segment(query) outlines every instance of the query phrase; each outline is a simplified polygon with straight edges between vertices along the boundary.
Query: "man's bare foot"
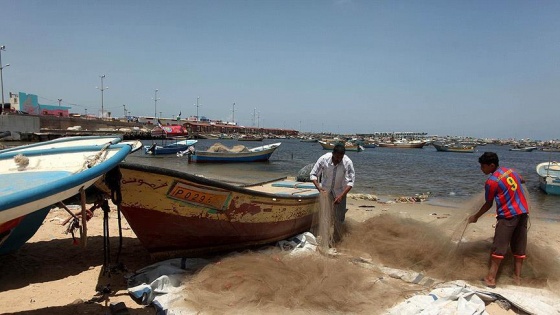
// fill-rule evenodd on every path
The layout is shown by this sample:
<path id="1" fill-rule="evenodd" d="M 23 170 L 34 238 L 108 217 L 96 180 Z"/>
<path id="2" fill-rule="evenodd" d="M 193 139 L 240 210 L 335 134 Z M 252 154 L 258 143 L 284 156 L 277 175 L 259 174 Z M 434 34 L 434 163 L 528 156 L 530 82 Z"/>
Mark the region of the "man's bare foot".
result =
<path id="1" fill-rule="evenodd" d="M 490 288 L 495 288 L 496 286 L 496 284 L 495 279 L 491 280 L 486 277 L 482 279 L 481 280 L 482 284 Z"/>
<path id="2" fill-rule="evenodd" d="M 513 279 L 515 284 L 519 286 L 521 285 L 521 277 L 517 276 L 514 276 Z"/>

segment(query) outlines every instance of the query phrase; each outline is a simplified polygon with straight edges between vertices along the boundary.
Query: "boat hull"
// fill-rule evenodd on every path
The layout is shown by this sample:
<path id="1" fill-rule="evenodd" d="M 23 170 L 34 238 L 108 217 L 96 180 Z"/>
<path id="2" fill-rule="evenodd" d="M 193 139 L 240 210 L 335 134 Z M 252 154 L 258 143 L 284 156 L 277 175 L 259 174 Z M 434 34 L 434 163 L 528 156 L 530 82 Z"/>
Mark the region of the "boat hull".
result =
<path id="1" fill-rule="evenodd" d="M 49 206 L 31 213 L 26 215 L 0 224 L 0 256 L 15 251 L 25 244 L 38 230 L 50 210 Z"/>
<path id="2" fill-rule="evenodd" d="M 148 145 L 144 146 L 144 153 L 154 155 L 165 155 L 176 154 L 183 151 L 187 150 L 191 146 L 197 143 L 197 140 L 182 140 L 184 141 L 179 141 L 175 143 L 170 144 L 161 146 L 159 145 L 154 146 L 152 145 Z"/>
<path id="3" fill-rule="evenodd" d="M 363 147 L 362 147 L 359 145 L 347 145 L 346 143 L 345 148 L 345 150 L 348 151 L 354 151 L 359 152 L 363 151 Z M 324 150 L 333 150 L 335 145 L 335 144 L 319 141 L 320 145 L 322 146 Z"/>
<path id="4" fill-rule="evenodd" d="M 447 145 L 435 143 L 431 143 L 436 149 L 437 151 L 444 152 L 465 153 L 474 153 L 476 150 L 476 146 L 468 145 Z"/>
<path id="5" fill-rule="evenodd" d="M 539 182 L 539 186 L 546 194 L 553 195 L 560 195 L 560 178 L 546 177 L 540 177 Z"/>
<path id="6" fill-rule="evenodd" d="M 542 190 L 548 194 L 553 195 L 560 195 L 560 163 L 551 161 L 552 162 L 544 162 L 537 165 L 536 170 L 539 176 L 539 186 Z"/>
<path id="7" fill-rule="evenodd" d="M 247 152 L 218 152 L 202 151 L 196 152 L 190 156 L 190 161 L 200 163 L 229 163 L 252 162 L 263 162 L 268 161 L 270 157 L 279 146 L 282 143 L 277 143 L 251 149 Z"/>
<path id="8" fill-rule="evenodd" d="M 113 168 L 125 158 L 133 150 L 130 144 L 80 146 L 78 139 L 74 147 L 67 145 L 60 147 L 46 149 L 35 146 L 22 150 L 16 150 L 0 153 L 0 176 L 3 180 L 0 184 L 0 253 L 4 254 L 16 249 L 24 243 L 36 232 L 51 206 L 75 195 L 94 184 L 102 175 Z M 27 159 L 27 163 L 18 163 L 23 156 Z"/>
<path id="9" fill-rule="evenodd" d="M 278 188 L 290 191 L 283 193 L 273 193 L 255 190 L 265 186 L 247 187 L 235 186 L 186 173 L 144 165 L 121 163 L 120 168 L 122 175 L 121 188 L 122 196 L 121 211 L 140 241 L 153 257 L 180 257 L 195 256 L 250 247 L 275 242 L 306 231 L 311 227 L 313 214 L 318 210 L 317 190 L 308 187 L 304 189 Z M 97 186 L 108 193 L 108 188 L 99 180 Z"/>
<path id="10" fill-rule="evenodd" d="M 537 147 L 524 147 L 520 148 L 510 148 L 509 151 L 514 151 L 527 152 L 531 152 L 537 149 Z"/>
<path id="11" fill-rule="evenodd" d="M 268 161 L 273 152 L 264 153 L 258 152 L 260 153 L 227 153 L 205 152 L 198 152 L 191 156 L 191 161 L 199 163 L 228 163 L 251 162 L 263 162 Z"/>
<path id="12" fill-rule="evenodd" d="M 378 147 L 387 148 L 423 148 L 425 144 L 425 142 L 420 142 L 422 143 L 378 143 L 377 145 Z"/>

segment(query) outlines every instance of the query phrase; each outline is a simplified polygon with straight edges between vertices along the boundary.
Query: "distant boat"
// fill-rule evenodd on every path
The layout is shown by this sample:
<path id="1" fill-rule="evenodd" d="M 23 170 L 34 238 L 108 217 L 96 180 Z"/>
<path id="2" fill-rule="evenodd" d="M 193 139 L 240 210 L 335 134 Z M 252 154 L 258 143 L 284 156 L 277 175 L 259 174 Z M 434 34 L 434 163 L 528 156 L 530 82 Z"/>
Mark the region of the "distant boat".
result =
<path id="1" fill-rule="evenodd" d="M 238 137 L 237 141 L 263 141 L 263 137 L 262 136 L 248 135 L 245 135 Z"/>
<path id="2" fill-rule="evenodd" d="M 467 145 L 456 143 L 448 143 L 448 144 L 440 142 L 433 142 L 432 144 L 436 149 L 437 151 L 446 152 L 467 153 L 474 153 L 476 150 L 476 145 Z"/>
<path id="3" fill-rule="evenodd" d="M 122 174 L 121 184 L 122 200 L 120 208 L 130 226 L 142 244 L 154 258 L 177 257 L 192 257 L 219 252 L 236 250 L 270 243 L 290 237 L 309 230 L 312 224 L 313 214 L 318 211 L 318 192 L 312 183 L 295 182 L 285 179 L 270 181 L 242 187 L 180 171 L 151 166 L 128 163 L 120 163 L 119 167 Z M 106 192 L 111 192 L 101 180 L 96 183 L 97 187 Z"/>
<path id="4" fill-rule="evenodd" d="M 536 166 L 536 170 L 539 176 L 539 186 L 542 190 L 548 194 L 553 195 L 560 195 L 560 163 L 552 161 L 550 162 L 545 162 L 541 163 Z"/>
<path id="5" fill-rule="evenodd" d="M 312 138 L 304 138 L 300 139 L 300 142 L 307 142 L 314 143 L 318 142 L 318 139 Z"/>
<path id="6" fill-rule="evenodd" d="M 390 142 L 381 142 L 377 143 L 378 147 L 389 148 L 423 148 L 426 143 L 426 141 L 416 140 L 410 140 L 403 139 L 399 140 L 394 140 Z"/>
<path id="7" fill-rule="evenodd" d="M 511 148 L 510 147 L 509 151 L 518 151 L 527 152 L 531 152 L 537 149 L 537 147 L 531 146 L 525 147 L 519 146 L 515 146 Z"/>
<path id="8" fill-rule="evenodd" d="M 282 144 L 280 143 L 275 143 L 244 150 L 239 152 L 229 151 L 196 151 L 189 156 L 189 161 L 200 163 L 221 163 L 244 162 L 259 162 L 268 161 L 273 152 Z"/>
<path id="9" fill-rule="evenodd" d="M 148 145 L 144 146 L 144 153 L 147 154 L 155 155 L 176 154 L 187 149 L 191 146 L 197 143 L 199 140 L 177 140 L 168 144 L 162 145 L 158 145 L 154 142 L 152 145 Z"/>
<path id="10" fill-rule="evenodd" d="M 167 138 L 180 137 L 186 137 L 188 136 L 188 132 L 186 128 L 185 128 L 181 125 L 173 124 L 175 125 L 163 125 L 154 127 L 151 131 L 151 136 L 154 137 L 163 137 Z"/>
<path id="11" fill-rule="evenodd" d="M 43 148 L 52 145 L 59 145 L 61 141 L 49 141 L 36 146 L 32 145 L 7 151 L 0 152 L 0 212 L 0 254 L 5 254 L 16 250 L 35 234 L 53 204 L 71 197 L 90 186 L 104 174 L 113 168 L 125 158 L 132 150 L 132 145 L 104 143 L 105 139 L 100 139 L 97 145 L 80 146 L 80 140 L 70 141 L 66 139 L 64 147 Z M 91 143 L 91 138 L 83 141 Z M 75 146 L 70 146 L 70 142 L 74 142 Z"/>
<path id="12" fill-rule="evenodd" d="M 364 150 L 364 148 L 360 145 L 353 143 L 346 142 L 345 144 L 344 142 L 345 150 L 348 151 L 353 151 L 360 152 Z M 323 148 L 325 150 L 333 150 L 336 143 L 331 142 L 319 141 L 319 143 Z"/>
<path id="13" fill-rule="evenodd" d="M 368 141 L 364 142 L 362 146 L 365 148 L 376 148 L 378 146 L 375 142 L 371 142 Z"/>

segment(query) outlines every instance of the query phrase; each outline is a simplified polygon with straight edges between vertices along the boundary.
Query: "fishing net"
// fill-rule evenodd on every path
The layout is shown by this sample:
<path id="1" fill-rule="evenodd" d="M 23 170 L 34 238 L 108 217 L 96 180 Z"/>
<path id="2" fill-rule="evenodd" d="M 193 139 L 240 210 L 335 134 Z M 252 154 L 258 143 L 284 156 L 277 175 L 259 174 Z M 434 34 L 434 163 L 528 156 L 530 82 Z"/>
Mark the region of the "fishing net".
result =
<path id="1" fill-rule="evenodd" d="M 314 164 L 312 163 L 305 166 L 301 169 L 299 171 L 296 180 L 302 182 L 309 182 L 311 181 L 310 176 L 311 171 L 313 168 Z"/>
<path id="2" fill-rule="evenodd" d="M 334 207 L 333 200 L 331 196 L 328 192 L 321 192 L 319 196 L 319 210 L 314 214 L 312 227 L 313 225 L 312 233 L 316 236 L 320 250 L 327 250 L 334 246 Z"/>
<path id="3" fill-rule="evenodd" d="M 232 152 L 236 153 L 243 152 L 248 152 L 249 150 L 243 145 L 236 145 L 231 148 L 228 147 L 220 143 L 215 143 L 206 151 L 211 152 Z"/>

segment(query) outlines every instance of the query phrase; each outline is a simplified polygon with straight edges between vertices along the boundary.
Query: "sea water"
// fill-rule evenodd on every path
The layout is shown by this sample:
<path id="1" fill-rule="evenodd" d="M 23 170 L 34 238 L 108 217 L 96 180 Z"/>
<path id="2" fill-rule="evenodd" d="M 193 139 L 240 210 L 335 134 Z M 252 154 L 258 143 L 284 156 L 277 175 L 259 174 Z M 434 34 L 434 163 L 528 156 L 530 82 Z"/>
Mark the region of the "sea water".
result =
<path id="1" fill-rule="evenodd" d="M 361 152 L 346 152 L 355 165 L 356 181 L 351 193 L 372 194 L 386 200 L 402 196 L 413 196 L 417 194 L 431 193 L 428 202 L 450 205 L 472 198 L 484 191 L 484 183 L 487 177 L 481 172 L 478 157 L 485 151 L 496 152 L 500 159 L 500 165 L 517 170 L 526 179 L 526 187 L 530 195 L 531 206 L 538 209 L 541 215 L 555 219 L 560 219 L 560 196 L 547 195 L 538 188 L 538 176 L 535 169 L 537 164 L 551 160 L 560 160 L 560 153 L 537 151 L 529 152 L 509 151 L 509 146 L 488 145 L 477 147 L 477 152 L 469 153 L 438 152 L 432 145 L 420 149 L 368 148 Z M 287 176 L 297 176 L 298 171 L 308 164 L 313 163 L 322 155 L 328 152 L 317 143 L 301 142 L 295 139 L 267 139 L 261 142 L 240 142 L 236 140 L 215 140 L 201 139 L 195 146 L 197 150 L 205 150 L 218 141 L 229 147 L 242 144 L 250 148 L 277 142 L 283 143 L 274 153 L 268 162 L 221 164 L 189 163 L 186 156 L 165 155 L 155 156 L 147 155 L 142 151 L 135 152 L 127 158 L 127 162 L 137 163 L 173 169 L 211 178 L 224 180 L 236 184 L 249 184 Z M 144 140 L 145 145 L 151 145 L 153 140 Z M 159 145 L 162 140 L 155 140 Z"/>

